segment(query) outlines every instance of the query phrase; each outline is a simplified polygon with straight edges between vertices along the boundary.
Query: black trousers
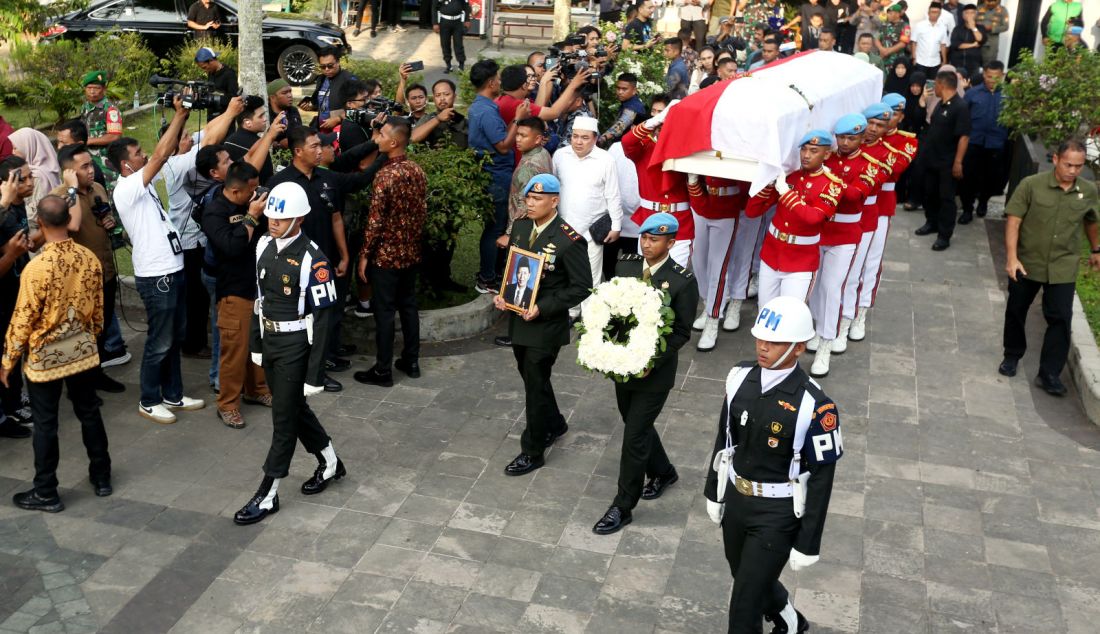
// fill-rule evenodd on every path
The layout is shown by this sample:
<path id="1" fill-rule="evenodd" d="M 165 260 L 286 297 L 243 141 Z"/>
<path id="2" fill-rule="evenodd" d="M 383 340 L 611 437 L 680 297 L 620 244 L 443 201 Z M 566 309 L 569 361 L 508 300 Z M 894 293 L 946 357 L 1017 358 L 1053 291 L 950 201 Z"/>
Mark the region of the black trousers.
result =
<path id="1" fill-rule="evenodd" d="M 402 4 L 402 0 L 370 0 L 372 10 L 371 31 L 376 30 L 380 20 L 392 27 L 398 25 L 400 19 Z"/>
<path id="2" fill-rule="evenodd" d="M 198 247 L 184 250 L 184 277 L 185 281 L 184 298 L 186 305 L 186 329 L 185 339 L 180 350 L 187 353 L 196 353 L 207 346 L 207 339 L 209 315 L 209 294 L 201 278 L 202 265 L 204 252 L 204 247 Z"/>
<path id="3" fill-rule="evenodd" d="M 337 351 L 341 344 L 342 323 L 344 319 L 345 313 L 346 299 L 350 289 L 352 277 L 354 276 L 355 262 L 352 260 L 345 275 L 341 277 L 335 276 L 334 280 L 337 294 L 337 298 L 334 304 L 336 312 L 333 322 L 333 333 L 329 340 L 328 358 L 330 359 L 338 356 Z"/>
<path id="4" fill-rule="evenodd" d="M 695 42 L 694 47 L 695 51 L 701 51 L 706 44 L 706 40 L 708 25 L 707 20 L 696 20 L 692 21 L 684 20 L 680 20 L 680 30 L 686 29 L 691 31 Z"/>
<path id="5" fill-rule="evenodd" d="M 973 210 L 975 201 L 984 206 L 991 197 L 1001 194 L 1004 190 L 1007 173 L 1005 166 L 1005 155 L 1003 149 L 992 149 L 970 144 L 964 158 L 964 177 L 959 184 L 958 191 L 964 212 Z"/>
<path id="6" fill-rule="evenodd" d="M 372 289 L 372 303 L 376 325 L 376 365 L 379 371 L 390 371 L 393 362 L 395 331 L 395 314 L 400 318 L 403 338 L 402 359 L 408 362 L 418 361 L 420 349 L 419 342 L 419 318 L 416 300 L 416 286 L 417 266 L 400 269 L 390 269 L 371 266 L 368 273 Z"/>
<path id="7" fill-rule="evenodd" d="M 910 72 L 915 72 L 919 71 L 924 73 L 928 81 L 935 80 L 937 74 L 940 68 L 940 65 L 932 66 L 926 66 L 915 64 Z"/>
<path id="8" fill-rule="evenodd" d="M 789 593 L 778 579 L 787 561 L 799 528 L 799 520 L 794 516 L 792 500 L 788 498 L 768 498 L 743 496 L 731 487 L 726 492 L 727 503 L 722 526 L 725 555 L 734 579 L 729 608 L 728 633 L 733 634 L 759 634 L 762 630 L 762 619 L 765 614 L 775 614 L 781 611 L 788 601 Z"/>
<path id="9" fill-rule="evenodd" d="M 899 190 L 898 199 L 912 204 L 916 206 L 922 206 L 924 201 L 924 179 L 926 158 L 921 153 L 919 149 L 917 155 L 909 167 L 903 174 L 903 178 L 906 182 L 904 200 Z"/>
<path id="10" fill-rule="evenodd" d="M 546 439 L 550 433 L 562 430 L 565 425 L 565 420 L 559 409 L 551 382 L 551 371 L 560 350 L 560 347 L 540 348 L 517 345 L 513 345 L 513 352 L 517 362 L 517 366 L 525 387 L 526 425 L 521 437 L 521 452 L 533 456 L 541 456 L 546 448 Z"/>
<path id="11" fill-rule="evenodd" d="M 107 328 L 114 318 L 116 307 L 116 300 L 118 285 L 117 276 L 109 279 L 105 279 L 103 285 L 104 307 L 104 316 L 103 327 L 100 333 L 97 337 L 97 346 L 101 358 L 105 353 L 106 334 Z"/>
<path id="12" fill-rule="evenodd" d="M 264 333 L 262 344 L 265 376 L 272 395 L 272 421 L 273 425 L 272 442 L 263 469 L 265 475 L 277 478 L 287 477 L 297 440 L 311 453 L 317 454 L 329 444 L 330 438 L 309 406 L 303 391 L 310 352 L 307 336 L 304 331 L 291 333 Z"/>
<path id="13" fill-rule="evenodd" d="M 934 164 L 930 161 L 925 164 L 923 179 L 924 206 L 926 222 L 937 230 L 939 238 L 948 240 L 952 237 L 956 222 L 956 206 L 955 202 L 956 186 L 956 181 L 952 174 L 952 164 Z"/>
<path id="14" fill-rule="evenodd" d="M 459 65 L 463 65 L 466 60 L 466 55 L 464 47 L 463 37 L 465 33 L 465 28 L 462 20 L 439 19 L 439 35 L 441 46 L 443 59 L 446 66 L 450 66 L 452 58 L 452 46 L 453 44 L 454 55 Z"/>
<path id="15" fill-rule="evenodd" d="M 1064 368 L 1069 353 L 1073 300 L 1075 289 L 1075 282 L 1056 284 L 1042 283 L 1018 276 L 1018 281 L 1009 280 L 1003 337 L 1004 357 L 1022 359 L 1027 348 L 1025 326 L 1027 314 L 1037 294 L 1042 290 L 1042 310 L 1047 326 L 1040 355 L 1040 373 L 1058 378 Z"/>
<path id="16" fill-rule="evenodd" d="M 6 414 L 13 414 L 23 408 L 22 399 L 23 377 L 21 365 L 17 365 L 9 375 L 8 387 L 0 384 L 0 408 Z M 14 306 L 1 306 L 0 311 L 0 328 L 6 331 L 11 322 Z"/>
<path id="17" fill-rule="evenodd" d="M 614 275 L 619 255 L 623 253 L 634 254 L 638 252 L 638 238 L 620 237 L 613 242 L 604 245 L 603 276 L 603 280 L 610 280 Z"/>
<path id="18" fill-rule="evenodd" d="M 34 489 L 41 497 L 52 498 L 57 496 L 58 481 L 56 475 L 59 458 L 58 428 L 59 424 L 59 408 L 63 385 L 67 390 L 75 415 L 81 424 L 82 436 L 89 460 L 89 476 L 93 483 L 110 480 L 111 462 L 108 451 L 108 441 L 100 411 L 101 402 L 95 392 L 94 377 L 98 367 L 61 379 L 38 383 L 28 381 L 28 388 L 34 420 L 33 441 L 35 464 Z"/>
<path id="19" fill-rule="evenodd" d="M 443 290 L 450 286 L 451 281 L 451 267 L 454 254 L 455 244 L 443 247 L 425 241 L 422 250 L 421 276 L 422 282 L 428 284 L 433 290 Z"/>
<path id="20" fill-rule="evenodd" d="M 668 474 L 672 467 L 654 424 L 668 397 L 668 391 L 648 392 L 627 389 L 617 382 L 615 388 L 617 406 L 625 424 L 620 463 L 617 494 L 612 504 L 626 510 L 634 509 L 640 498 L 646 477 L 651 478 Z"/>

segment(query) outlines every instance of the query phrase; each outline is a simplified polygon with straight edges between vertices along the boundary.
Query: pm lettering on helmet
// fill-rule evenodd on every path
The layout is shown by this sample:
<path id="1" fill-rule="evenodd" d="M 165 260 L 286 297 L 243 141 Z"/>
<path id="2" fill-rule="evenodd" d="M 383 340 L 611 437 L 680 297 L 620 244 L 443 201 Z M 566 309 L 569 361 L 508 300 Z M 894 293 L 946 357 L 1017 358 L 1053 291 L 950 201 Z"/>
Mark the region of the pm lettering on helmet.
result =
<path id="1" fill-rule="evenodd" d="M 281 198 L 271 197 L 269 196 L 266 206 L 265 213 L 283 214 L 285 205 L 285 200 Z"/>
<path id="2" fill-rule="evenodd" d="M 773 331 L 777 329 L 783 316 L 779 313 L 773 311 L 767 308 L 765 308 L 760 311 L 757 321 L 757 325 L 763 323 L 763 327 Z"/>

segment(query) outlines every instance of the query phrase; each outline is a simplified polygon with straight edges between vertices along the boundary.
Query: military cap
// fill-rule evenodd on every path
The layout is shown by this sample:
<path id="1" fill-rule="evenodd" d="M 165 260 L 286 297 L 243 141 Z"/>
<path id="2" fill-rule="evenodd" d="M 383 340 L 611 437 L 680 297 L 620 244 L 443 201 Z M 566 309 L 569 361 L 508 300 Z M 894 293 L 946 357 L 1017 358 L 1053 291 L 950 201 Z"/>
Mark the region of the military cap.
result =
<path id="1" fill-rule="evenodd" d="M 538 174 L 532 178 L 524 188 L 523 195 L 525 196 L 529 193 L 560 194 L 560 182 L 556 177 L 551 174 Z"/>
<path id="2" fill-rule="evenodd" d="M 809 144 L 828 147 L 832 145 L 832 136 L 828 131 L 820 129 L 812 129 L 805 134 L 798 143 L 799 147 Z"/>
<path id="3" fill-rule="evenodd" d="M 865 131 L 867 127 L 867 119 L 862 115 L 858 113 L 845 115 L 838 120 L 834 127 L 834 134 L 838 135 L 854 135 L 859 134 Z"/>
<path id="4" fill-rule="evenodd" d="M 870 105 L 861 113 L 869 120 L 875 119 L 888 120 L 892 117 L 892 109 L 887 105 L 881 102 Z"/>
<path id="5" fill-rule="evenodd" d="M 643 223 L 639 231 L 640 234 L 662 235 L 674 235 L 678 232 L 679 224 L 676 218 L 671 214 L 662 212 L 649 216 Z"/>
<path id="6" fill-rule="evenodd" d="M 906 103 L 906 98 L 897 93 L 888 93 L 882 97 L 881 103 L 882 103 L 894 110 L 904 110 Z"/>
<path id="7" fill-rule="evenodd" d="M 82 78 L 81 85 L 83 87 L 92 84 L 97 84 L 103 86 L 107 85 L 107 72 L 102 70 L 95 70 L 87 72 Z"/>

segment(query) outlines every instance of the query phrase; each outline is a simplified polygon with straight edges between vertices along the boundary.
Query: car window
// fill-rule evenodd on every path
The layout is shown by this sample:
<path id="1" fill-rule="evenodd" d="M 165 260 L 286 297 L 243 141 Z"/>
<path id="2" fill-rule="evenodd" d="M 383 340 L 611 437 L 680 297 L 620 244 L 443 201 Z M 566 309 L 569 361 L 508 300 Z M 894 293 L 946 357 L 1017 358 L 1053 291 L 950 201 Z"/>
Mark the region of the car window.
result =
<path id="1" fill-rule="evenodd" d="M 97 9 L 88 13 L 91 18 L 99 20 L 117 20 L 133 14 L 127 11 L 130 7 L 130 0 L 120 0 L 120 1 Z"/>
<path id="2" fill-rule="evenodd" d="M 137 18 L 143 21 L 178 21 L 184 18 L 176 10 L 175 0 L 131 0 L 135 10 Z"/>

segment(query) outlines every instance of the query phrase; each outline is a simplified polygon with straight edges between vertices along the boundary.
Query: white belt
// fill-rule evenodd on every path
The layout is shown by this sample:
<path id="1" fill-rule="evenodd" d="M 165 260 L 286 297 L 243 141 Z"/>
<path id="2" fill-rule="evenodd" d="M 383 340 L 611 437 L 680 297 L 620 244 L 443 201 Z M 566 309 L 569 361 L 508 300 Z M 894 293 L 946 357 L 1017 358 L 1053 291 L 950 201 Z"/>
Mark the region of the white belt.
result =
<path id="1" fill-rule="evenodd" d="M 833 216 L 832 221 L 838 223 L 858 223 L 861 218 L 861 213 L 846 214 L 842 214 L 838 213 Z"/>
<path id="2" fill-rule="evenodd" d="M 670 212 L 687 211 L 689 208 L 689 203 L 685 202 L 675 203 L 660 203 L 641 198 L 640 201 L 640 206 L 655 212 Z"/>
<path id="3" fill-rule="evenodd" d="M 265 331 L 276 333 L 288 333 L 306 330 L 308 326 L 308 319 L 302 319 L 287 321 L 277 321 L 269 319 L 265 317 L 261 317 L 261 322 Z"/>
<path id="4" fill-rule="evenodd" d="M 791 498 L 794 494 L 794 489 L 791 482 L 777 483 L 764 483 L 752 481 L 737 475 L 732 468 L 729 469 L 730 479 L 737 491 L 743 495 L 754 497 L 779 498 Z"/>
<path id="5" fill-rule="evenodd" d="M 740 188 L 737 186 L 713 187 L 708 186 L 706 189 L 709 194 L 716 196 L 733 196 L 740 193 Z"/>
<path id="6" fill-rule="evenodd" d="M 882 191 L 894 191 L 896 186 L 896 183 L 892 182 L 888 183 L 884 183 L 881 188 Z"/>
<path id="7" fill-rule="evenodd" d="M 439 12 L 438 17 L 441 20 L 464 20 L 465 16 L 465 13 L 461 13 L 457 15 L 448 15 L 440 13 Z"/>
<path id="8" fill-rule="evenodd" d="M 877 195 L 873 195 L 865 199 L 864 204 L 867 205 L 872 205 L 876 203 L 877 201 Z"/>
<path id="9" fill-rule="evenodd" d="M 811 245 L 818 244 L 820 240 L 820 234 L 816 234 L 811 236 L 807 236 L 795 235 L 780 231 L 771 223 L 768 228 L 769 233 L 775 238 L 782 242 L 789 244 L 802 245 Z"/>

